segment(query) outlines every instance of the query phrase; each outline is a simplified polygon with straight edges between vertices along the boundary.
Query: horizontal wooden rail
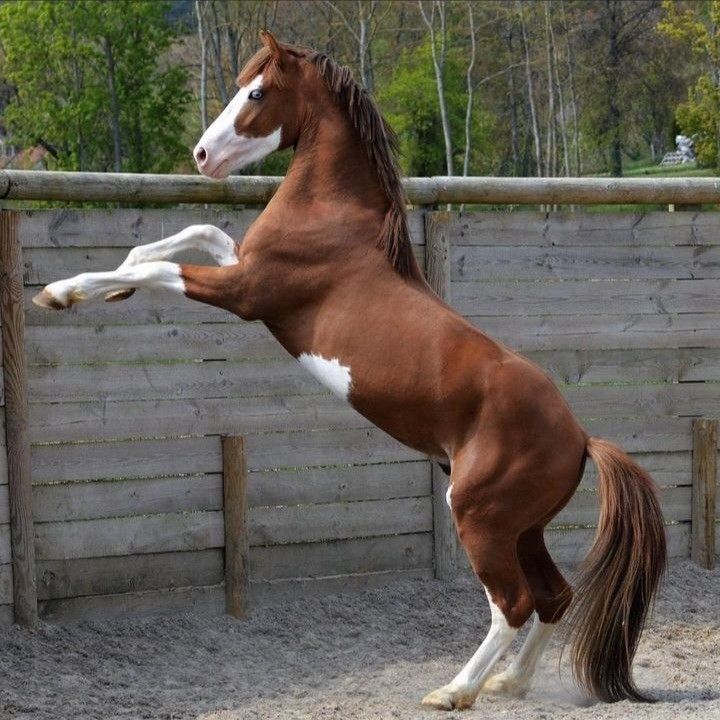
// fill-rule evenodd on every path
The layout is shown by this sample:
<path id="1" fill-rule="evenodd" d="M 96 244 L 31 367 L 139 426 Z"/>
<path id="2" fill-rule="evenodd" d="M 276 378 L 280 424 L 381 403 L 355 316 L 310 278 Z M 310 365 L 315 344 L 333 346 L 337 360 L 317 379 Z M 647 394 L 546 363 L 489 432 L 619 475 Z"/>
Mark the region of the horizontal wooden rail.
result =
<path id="1" fill-rule="evenodd" d="M 660 178 L 654 179 L 574 178 L 429 177 L 404 179 L 408 200 L 415 205 L 454 203 L 513 204 L 684 204 L 720 203 L 720 178 Z M 118 202 L 134 204 L 159 203 L 264 204 L 270 199 L 281 181 L 281 177 L 235 176 L 223 181 L 217 181 L 197 175 L 170 175 L 2 170 L 0 174 L 0 199 L 27 200 L 56 200 L 72 202 Z"/>

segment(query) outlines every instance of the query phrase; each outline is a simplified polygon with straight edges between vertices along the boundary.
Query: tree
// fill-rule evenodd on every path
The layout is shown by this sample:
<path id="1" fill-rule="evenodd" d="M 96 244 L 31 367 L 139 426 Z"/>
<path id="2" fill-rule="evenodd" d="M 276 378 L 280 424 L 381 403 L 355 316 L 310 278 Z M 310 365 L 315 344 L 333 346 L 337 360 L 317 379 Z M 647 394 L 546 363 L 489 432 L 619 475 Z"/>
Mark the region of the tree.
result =
<path id="1" fill-rule="evenodd" d="M 670 2 L 666 0 L 663 4 L 664 16 L 658 25 L 659 30 L 676 39 L 689 43 L 695 53 L 701 60 L 704 71 L 689 90 L 687 102 L 677 107 L 677 121 L 682 131 L 695 139 L 699 163 L 720 169 L 720 0 L 706 0 L 689 3 Z"/>
<path id="2" fill-rule="evenodd" d="M 0 36 L 5 57 L 4 74 L 17 91 L 5 112 L 5 122 L 14 141 L 21 145 L 46 144 L 57 150 L 56 165 L 62 169 L 89 170 L 170 171 L 189 152 L 181 132 L 185 110 L 190 97 L 186 87 L 187 75 L 182 66 L 163 67 L 160 61 L 170 46 L 174 34 L 165 19 L 168 3 L 115 0 L 109 4 L 87 0 L 69 0 L 61 4 L 47 0 L 23 1 L 0 4 Z"/>

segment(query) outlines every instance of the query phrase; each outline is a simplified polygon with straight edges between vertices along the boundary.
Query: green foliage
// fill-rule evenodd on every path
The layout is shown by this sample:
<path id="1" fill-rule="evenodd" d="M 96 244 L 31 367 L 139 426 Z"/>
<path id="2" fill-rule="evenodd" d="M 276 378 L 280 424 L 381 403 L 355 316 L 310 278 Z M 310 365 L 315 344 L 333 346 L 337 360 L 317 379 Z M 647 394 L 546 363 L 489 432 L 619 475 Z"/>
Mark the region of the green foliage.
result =
<path id="1" fill-rule="evenodd" d="M 425 40 L 420 46 L 402 51 L 394 70 L 378 94 L 378 102 L 384 115 L 397 133 L 400 143 L 402 169 L 407 175 L 426 176 L 446 174 L 445 157 L 437 91 L 429 40 Z M 445 67 L 445 90 L 452 133 L 454 161 L 461 170 L 465 143 L 464 126 L 467 97 L 465 77 L 464 54 L 452 49 L 448 54 Z M 491 122 L 489 115 L 477 109 L 473 111 L 471 146 L 471 168 L 484 164 L 482 159 L 490 149 Z"/>
<path id="2" fill-rule="evenodd" d="M 13 141 L 24 147 L 42 142 L 55 149 L 55 164 L 59 169 L 109 170 L 115 167 L 114 133 L 119 137 L 121 170 L 140 172 L 171 170 L 189 150 L 179 139 L 183 115 L 190 99 L 186 71 L 180 67 L 161 67 L 159 61 L 170 46 L 174 34 L 165 19 L 167 2 L 116 0 L 110 2 L 96 2 L 92 0 L 67 0 L 61 3 L 43 0 L 19 1 L 0 4 L 0 35 L 4 57 L 4 76 L 18 91 L 6 109 L 4 120 Z"/>
<path id="3" fill-rule="evenodd" d="M 702 60 L 705 71 L 689 89 L 687 102 L 680 104 L 676 112 L 676 120 L 681 131 L 694 139 L 699 165 L 720 168 L 720 0 L 706 0 L 690 3 L 681 3 L 665 0 L 663 4 L 665 16 L 658 24 L 658 29 L 669 36 L 690 44 L 693 50 Z"/>

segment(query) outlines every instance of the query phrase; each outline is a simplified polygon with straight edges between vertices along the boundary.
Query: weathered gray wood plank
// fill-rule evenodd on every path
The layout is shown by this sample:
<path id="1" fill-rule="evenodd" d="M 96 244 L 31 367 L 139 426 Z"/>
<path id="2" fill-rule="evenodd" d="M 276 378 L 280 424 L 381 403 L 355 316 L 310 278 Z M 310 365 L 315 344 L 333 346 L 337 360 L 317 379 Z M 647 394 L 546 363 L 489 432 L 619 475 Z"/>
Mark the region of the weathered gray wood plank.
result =
<path id="1" fill-rule="evenodd" d="M 427 532 L 432 530 L 432 505 L 430 497 L 422 497 L 363 502 L 252 508 L 250 512 L 250 545 L 269 545 L 302 542 L 310 542 L 382 535 Z"/>
<path id="2" fill-rule="evenodd" d="M 33 489 L 34 515 L 36 522 L 46 522 L 80 520 L 180 512 L 200 510 L 219 510 L 223 509 L 222 490 L 222 477 L 219 473 L 179 477 L 153 478 L 97 482 L 59 483 L 47 485 L 35 485 Z"/>
<path id="3" fill-rule="evenodd" d="M 9 563 L 0 565 L 0 605 L 13 604 L 13 568 L 12 564 Z"/>
<path id="4" fill-rule="evenodd" d="M 216 473 L 221 471 L 219 441 L 217 437 L 189 438 L 33 446 L 32 458 L 33 482 L 39 484 L 88 480 L 162 476 L 182 474 Z M 376 428 L 368 427 L 361 429 L 276 433 L 247 436 L 248 463 L 251 470 L 300 467 L 319 465 L 368 464 L 422 459 L 421 455 L 403 446 Z"/>
<path id="5" fill-rule="evenodd" d="M 720 236 L 720 217 L 714 212 L 671 213 L 658 211 L 609 213 L 577 212 L 544 213 L 524 211 L 511 212 L 477 212 L 461 214 L 455 213 L 449 233 L 452 246 L 473 245 L 531 246 L 553 247 L 558 246 L 630 246 L 716 245 Z"/>
<path id="6" fill-rule="evenodd" d="M 153 437 L 158 435 L 179 436 L 203 434 L 254 433 L 275 431 L 312 430 L 339 428 L 367 427 L 368 422 L 348 405 L 329 393 L 321 395 L 276 395 L 248 398 L 201 398 L 152 400 L 146 401 L 33 403 L 30 407 L 30 429 L 33 442 L 45 442 L 123 439 L 133 437 Z"/>
<path id="7" fill-rule="evenodd" d="M 12 561 L 12 556 L 10 542 L 10 528 L 9 524 L 0 524 L 0 564 L 9 563 Z"/>
<path id="8" fill-rule="evenodd" d="M 222 512 L 193 512 L 93 520 L 38 523 L 36 531 L 36 551 L 38 560 L 66 560 L 74 558 L 97 557 L 197 550 L 224 547 L 224 524 Z M 251 545 L 269 545 L 300 542 L 309 542 L 393 534 L 428 532 L 432 529 L 432 514 L 430 497 L 346 503 L 252 508 L 249 521 Z"/>
<path id="9" fill-rule="evenodd" d="M 553 279 L 608 279 L 715 278 L 720 275 L 720 247 L 646 247 L 642 246 L 596 247 L 589 253 L 586 248 L 563 247 L 548 248 L 464 246 L 451 249 L 451 276 L 453 281 L 512 279 L 518 280 Z M 28 260 L 32 265 L 26 269 L 30 280 L 47 277 L 46 260 L 42 256 Z M 80 259 L 67 257 L 68 268 L 80 265 Z"/>
<path id="10" fill-rule="evenodd" d="M 509 317 L 475 316 L 467 318 L 472 324 L 495 339 L 523 352 L 541 350 L 637 349 L 642 350 L 672 347 L 715 348 L 720 347 L 720 334 L 716 331 L 720 324 L 720 316 L 712 313 L 703 314 L 690 313 L 677 315 L 538 316 L 534 317 L 513 316 Z"/>
<path id="11" fill-rule="evenodd" d="M 579 382 L 594 383 L 665 382 L 698 381 L 720 381 L 720 348 L 640 348 L 627 350 L 579 349 L 526 351 L 525 355 L 549 372 L 556 382 L 569 384 Z"/>
<path id="12" fill-rule="evenodd" d="M 177 474 L 219 473 L 221 468 L 220 440 L 216 437 L 203 437 L 161 440 L 144 440 L 120 442 L 33 446 L 32 451 L 33 484 L 86 480 L 179 475 Z"/>
<path id="13" fill-rule="evenodd" d="M 312 376 L 291 359 L 273 362 L 252 361 L 248 362 L 213 362 L 181 363 L 32 366 L 28 370 L 31 402 L 88 401 L 100 399 L 105 401 L 143 399 L 226 397 L 256 397 L 265 395 L 320 394 L 326 391 Z"/>
<path id="14" fill-rule="evenodd" d="M 535 316 L 540 315 L 582 315 L 631 314 L 720 313 L 720 298 L 715 291 L 717 280 L 677 280 L 673 279 L 645 280 L 630 277 L 622 280 L 511 281 L 457 281 L 452 284 L 452 305 L 463 315 Z"/>
<path id="15" fill-rule="evenodd" d="M 38 562 L 38 593 L 41 600 L 76 597 L 90 595 L 108 595 L 118 593 L 219 584 L 223 581 L 223 550 L 219 548 L 192 552 L 171 552 L 142 554 L 127 556 L 92 558 L 78 558 L 70 560 L 47 560 Z"/>
<path id="16" fill-rule="evenodd" d="M 224 614 L 224 585 L 213 585 L 209 586 L 129 593 L 87 596 L 54 600 L 46 600 L 39 603 L 40 618 L 48 622 L 96 621 L 124 617 L 138 618 L 162 614 L 184 613 L 189 612 L 213 615 Z"/>
<path id="17" fill-rule="evenodd" d="M 341 593 L 352 593 L 384 587 L 398 581 L 417 580 L 428 580 L 433 577 L 431 567 L 409 570 L 393 570 L 382 572 L 351 574 L 314 578 L 299 578 L 251 583 L 250 595 L 253 606 L 271 606 L 299 600 Z"/>
<path id="18" fill-rule="evenodd" d="M 104 557 L 150 553 L 190 551 L 224 547 L 224 525 L 222 511 L 167 514 L 93 520 L 37 523 L 35 545 L 38 560 L 67 560 L 75 558 Z"/>
<path id="19" fill-rule="evenodd" d="M 165 238 L 192 224 L 213 224 L 236 239 L 241 239 L 251 224 L 260 215 L 260 210 L 250 208 L 234 211 L 215 208 L 168 208 L 162 209 L 142 208 L 93 209 L 64 208 L 58 209 L 21 211 L 20 236 L 24 247 L 40 248 L 95 247 L 103 246 L 128 248 Z M 422 224 L 424 212 L 417 210 L 408 213 L 408 222 L 413 242 L 421 244 L 423 240 Z"/>
<path id="20" fill-rule="evenodd" d="M 426 496 L 431 494 L 430 465 L 426 460 L 405 462 L 348 466 L 303 468 L 251 473 L 249 477 L 248 497 L 250 506 L 293 505 L 344 502 Z"/>
<path id="21" fill-rule="evenodd" d="M 178 323 L 142 325 L 46 326 L 28 327 L 26 334 L 26 349 L 29 364 L 91 363 L 102 362 L 146 362 L 204 360 L 290 360 L 289 355 L 261 323 L 239 321 L 235 323 Z"/>
<path id="22" fill-rule="evenodd" d="M 430 569 L 433 563 L 432 537 L 430 533 L 421 533 L 310 543 L 300 543 L 288 545 L 258 546 L 251 549 L 251 578 L 254 582 L 283 579 L 302 578 L 399 570 Z"/>

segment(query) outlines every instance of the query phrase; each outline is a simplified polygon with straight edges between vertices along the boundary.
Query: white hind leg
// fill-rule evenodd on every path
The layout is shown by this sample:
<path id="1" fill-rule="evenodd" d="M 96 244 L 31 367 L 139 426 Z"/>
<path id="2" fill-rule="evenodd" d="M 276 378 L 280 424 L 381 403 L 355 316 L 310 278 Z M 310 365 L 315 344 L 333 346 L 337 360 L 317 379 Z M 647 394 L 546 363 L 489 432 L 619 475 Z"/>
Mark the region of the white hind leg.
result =
<path id="1" fill-rule="evenodd" d="M 510 645 L 518 631 L 510 626 L 500 608 L 494 604 L 486 589 L 491 611 L 491 627 L 485 639 L 472 657 L 456 677 L 448 684 L 428 694 L 422 701 L 424 705 L 442 710 L 463 709 L 471 707 L 481 688 L 495 665 Z"/>
<path id="2" fill-rule="evenodd" d="M 515 658 L 505 671 L 489 678 L 481 690 L 484 692 L 498 694 L 505 694 L 517 697 L 523 697 L 531 687 L 533 678 L 538 662 L 549 642 L 555 629 L 556 624 L 542 623 L 536 613 L 532 627 L 521 649 Z"/>

